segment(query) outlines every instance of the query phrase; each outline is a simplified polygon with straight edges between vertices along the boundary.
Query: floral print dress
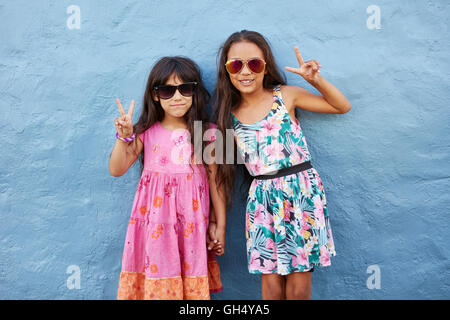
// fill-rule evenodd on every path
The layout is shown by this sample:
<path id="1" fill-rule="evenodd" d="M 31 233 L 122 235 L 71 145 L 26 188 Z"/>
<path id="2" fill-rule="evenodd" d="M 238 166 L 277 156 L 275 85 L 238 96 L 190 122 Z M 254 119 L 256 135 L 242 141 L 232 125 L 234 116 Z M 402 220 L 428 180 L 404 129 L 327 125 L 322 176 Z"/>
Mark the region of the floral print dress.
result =
<path id="1" fill-rule="evenodd" d="M 249 273 L 257 274 L 273 274 L 285 275 L 295 272 L 310 272 L 314 266 L 331 266 L 330 256 L 336 255 L 327 207 L 325 192 L 319 175 L 314 167 L 304 171 L 273 179 L 254 179 L 251 184 L 246 206 L 246 242 Z M 297 118 L 292 120 L 283 102 L 280 86 L 273 88 L 273 106 L 265 118 L 253 124 L 243 124 L 233 115 L 233 127 L 238 149 L 250 174 L 254 176 L 273 173 L 280 169 L 293 166 L 311 160 L 306 141 Z"/>
<path id="2" fill-rule="evenodd" d="M 208 180 L 205 168 L 201 165 L 188 165 L 193 151 L 188 130 L 167 130 L 158 122 L 138 136 L 144 144 L 144 168 L 136 192 L 126 235 L 117 298 L 121 300 L 145 300 L 150 299 L 179 300 L 203 300 L 210 299 L 210 292 L 221 292 L 220 270 L 214 254 L 206 248 L 206 234 L 209 221 L 209 211 L 210 205 Z M 211 124 L 209 130 L 204 133 L 211 142 L 215 137 L 215 125 Z"/>

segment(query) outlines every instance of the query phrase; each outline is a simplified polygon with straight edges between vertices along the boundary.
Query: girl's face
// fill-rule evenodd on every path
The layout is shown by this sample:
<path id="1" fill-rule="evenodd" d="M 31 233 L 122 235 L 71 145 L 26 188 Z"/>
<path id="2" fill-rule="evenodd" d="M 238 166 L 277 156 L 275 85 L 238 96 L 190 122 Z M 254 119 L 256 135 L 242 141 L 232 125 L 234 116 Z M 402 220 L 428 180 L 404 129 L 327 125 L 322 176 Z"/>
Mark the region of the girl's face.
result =
<path id="1" fill-rule="evenodd" d="M 231 81 L 235 88 L 242 93 L 247 94 L 252 93 L 262 88 L 263 84 L 264 76 L 267 72 L 264 68 L 264 72 L 256 73 L 253 72 L 249 69 L 247 64 L 244 64 L 243 68 L 239 72 L 234 74 L 228 73 Z M 236 42 L 231 45 L 227 55 L 227 61 L 233 59 L 239 59 L 247 61 L 253 58 L 258 58 L 264 60 L 264 55 L 262 50 L 254 43 L 245 41 Z"/>
<path id="2" fill-rule="evenodd" d="M 193 96 L 188 97 L 184 96 L 177 90 L 176 90 L 174 95 L 168 99 L 161 99 L 155 94 L 153 97 L 155 101 L 159 101 L 164 111 L 164 117 L 170 117 L 179 118 L 184 116 L 192 105 Z M 177 85 L 185 83 L 181 79 L 180 80 L 176 74 L 172 74 L 166 82 L 165 85 Z"/>

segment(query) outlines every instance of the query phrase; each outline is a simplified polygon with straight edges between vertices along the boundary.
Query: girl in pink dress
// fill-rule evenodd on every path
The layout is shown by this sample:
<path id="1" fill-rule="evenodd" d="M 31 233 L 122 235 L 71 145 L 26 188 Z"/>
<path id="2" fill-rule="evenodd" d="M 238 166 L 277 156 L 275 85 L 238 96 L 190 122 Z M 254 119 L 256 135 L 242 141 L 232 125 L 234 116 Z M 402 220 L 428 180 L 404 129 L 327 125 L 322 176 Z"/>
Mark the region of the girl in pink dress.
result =
<path id="1" fill-rule="evenodd" d="M 115 119 L 117 140 L 110 158 L 109 169 L 113 176 L 122 176 L 141 154 L 142 173 L 135 196 L 125 241 L 117 298 L 137 300 L 146 299 L 192 299 L 199 300 L 210 299 L 210 292 L 217 292 L 222 290 L 219 268 L 214 255 L 223 255 L 225 246 L 225 204 L 223 193 L 215 186 L 215 173 L 217 168 L 215 164 L 206 166 L 201 152 L 197 152 L 197 145 L 202 152 L 207 145 L 215 140 L 215 125 L 208 123 L 204 108 L 210 96 L 203 85 L 198 66 L 192 60 L 181 57 L 165 57 L 157 62 L 150 73 L 144 97 L 142 113 L 137 123 L 132 126 L 133 100 L 127 114 L 117 98 L 117 102 L 121 116 Z M 222 244 L 213 251 L 207 251 L 206 240 L 207 235 Z M 194 134 L 194 125 L 201 129 L 201 135 Z M 210 221 L 210 200 L 214 214 Z"/>

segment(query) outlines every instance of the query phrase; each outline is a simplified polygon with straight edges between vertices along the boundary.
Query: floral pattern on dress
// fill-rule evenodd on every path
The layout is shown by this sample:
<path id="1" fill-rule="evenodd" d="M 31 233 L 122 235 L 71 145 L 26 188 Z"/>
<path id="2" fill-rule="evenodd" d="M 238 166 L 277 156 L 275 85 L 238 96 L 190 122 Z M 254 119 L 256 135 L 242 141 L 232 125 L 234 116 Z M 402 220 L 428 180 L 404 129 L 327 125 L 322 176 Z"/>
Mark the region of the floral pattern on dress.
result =
<path id="1" fill-rule="evenodd" d="M 336 255 L 323 185 L 316 168 L 309 169 L 283 177 L 264 180 L 254 179 L 250 187 L 246 207 L 246 241 L 249 273 L 262 274 L 275 273 L 285 275 L 295 272 L 308 272 L 315 266 L 331 266 L 330 256 Z M 289 167 L 311 160 L 306 141 L 298 120 L 292 120 L 282 99 L 280 85 L 274 89 L 274 99 L 272 108 L 267 116 L 254 124 L 243 124 L 233 116 L 234 129 L 238 148 L 249 172 L 254 176 L 274 172 L 280 169 Z"/>
<path id="2" fill-rule="evenodd" d="M 213 251 L 208 251 L 206 245 L 206 235 L 209 221 L 210 203 L 208 179 L 204 165 L 192 165 L 177 160 L 190 160 L 189 152 L 191 148 L 188 130 L 165 130 L 158 121 L 139 136 L 144 145 L 145 163 L 135 195 L 125 240 L 117 299 L 192 299 L 201 300 L 210 298 L 209 293 L 222 291 L 219 266 Z M 211 142 L 215 136 L 215 125 L 210 124 L 212 138 L 208 138 Z M 177 158 L 181 154 L 183 158 Z"/>
<path id="3" fill-rule="evenodd" d="M 266 117 L 259 121 L 253 124 L 246 124 L 242 123 L 233 116 L 233 122 L 236 142 L 241 155 L 250 174 L 253 176 L 265 174 L 276 171 L 280 169 L 311 160 L 311 156 L 309 152 L 306 140 L 301 128 L 298 120 L 293 121 L 290 116 L 282 100 L 280 88 L 279 86 L 274 89 L 274 97 L 271 109 Z"/>

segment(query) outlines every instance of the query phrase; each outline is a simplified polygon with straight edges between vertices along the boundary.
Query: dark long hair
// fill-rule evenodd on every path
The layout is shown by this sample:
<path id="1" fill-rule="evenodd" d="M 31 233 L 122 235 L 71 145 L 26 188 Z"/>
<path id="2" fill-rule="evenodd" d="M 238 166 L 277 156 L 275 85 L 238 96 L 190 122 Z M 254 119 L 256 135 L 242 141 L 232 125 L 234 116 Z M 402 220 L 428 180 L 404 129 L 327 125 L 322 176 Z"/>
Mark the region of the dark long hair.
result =
<path id="1" fill-rule="evenodd" d="M 164 111 L 159 101 L 153 100 L 154 87 L 165 84 L 172 74 L 177 76 L 182 82 L 197 82 L 193 98 L 191 107 L 184 116 L 187 124 L 187 130 L 189 131 L 192 145 L 201 145 L 203 150 L 207 143 L 203 141 L 201 134 L 198 138 L 198 142 L 194 143 L 194 121 L 201 121 L 202 125 L 202 132 L 208 129 L 208 119 L 205 108 L 210 98 L 210 95 L 204 86 L 199 68 L 195 62 L 188 58 L 180 56 L 164 57 L 157 61 L 151 70 L 148 78 L 142 105 L 142 111 L 138 121 L 133 125 L 133 129 L 136 135 L 144 132 L 158 121 L 162 121 L 164 117 Z M 140 168 L 141 174 L 144 166 L 144 152 L 140 152 Z M 200 156 L 202 163 L 204 165 L 203 157 Z M 133 141 L 135 149 L 137 146 L 135 141 Z"/>
<path id="2" fill-rule="evenodd" d="M 241 100 L 240 92 L 235 88 L 230 79 L 225 67 L 229 50 L 233 43 L 242 42 L 250 42 L 255 44 L 262 50 L 266 64 L 266 73 L 263 80 L 263 87 L 266 89 L 272 89 L 276 86 L 286 84 L 286 81 L 277 65 L 268 41 L 260 34 L 254 31 L 243 30 L 234 33 L 228 38 L 220 48 L 218 52 L 218 71 L 216 87 L 213 96 L 213 114 L 219 130 L 225 138 L 226 129 L 233 129 L 232 124 L 231 112 L 240 106 Z M 235 164 L 228 164 L 224 163 L 219 165 L 216 177 L 216 182 L 219 187 L 223 186 L 226 195 L 228 195 L 227 200 L 227 206 L 230 207 L 232 202 L 231 197 L 236 171 Z M 238 166 L 243 172 L 244 176 L 244 183 L 250 181 L 251 176 L 242 164 Z M 234 158 L 234 163 L 237 163 L 237 152 L 233 146 Z M 225 143 L 223 153 L 226 154 Z"/>

